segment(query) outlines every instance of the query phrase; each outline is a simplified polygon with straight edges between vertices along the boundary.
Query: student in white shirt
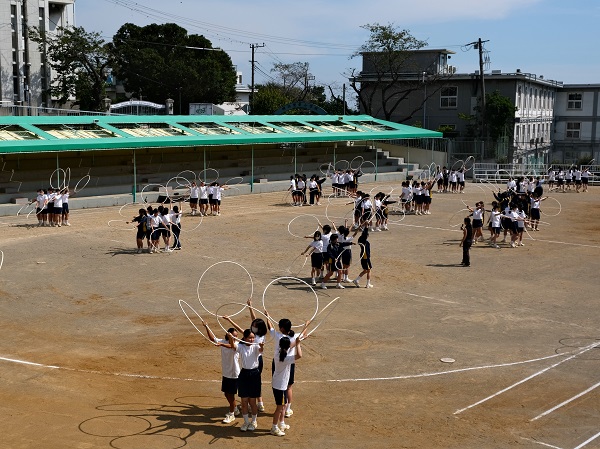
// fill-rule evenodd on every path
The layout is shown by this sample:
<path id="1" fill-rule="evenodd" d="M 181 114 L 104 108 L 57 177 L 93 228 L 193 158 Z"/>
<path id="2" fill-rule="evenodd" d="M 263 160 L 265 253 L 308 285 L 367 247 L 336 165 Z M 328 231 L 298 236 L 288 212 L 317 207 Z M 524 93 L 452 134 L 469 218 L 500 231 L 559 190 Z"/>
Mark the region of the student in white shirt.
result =
<path id="1" fill-rule="evenodd" d="M 189 200 L 189 202 L 191 210 L 191 215 L 196 215 L 197 211 L 200 191 L 200 189 L 197 185 L 196 182 L 192 182 L 189 188 L 190 195 Z"/>
<path id="2" fill-rule="evenodd" d="M 291 342 L 290 338 L 284 336 L 279 340 L 278 351 L 274 359 L 274 366 L 272 378 L 272 389 L 276 405 L 276 409 L 273 415 L 272 426 L 270 433 L 276 436 L 285 436 L 285 431 L 290 427 L 284 422 L 286 405 L 288 400 L 287 393 L 287 387 L 289 380 L 292 365 L 302 357 L 301 340 L 296 340 L 295 351 L 291 347 Z"/>
<path id="3" fill-rule="evenodd" d="M 313 240 L 308 246 L 301 254 L 302 255 L 311 256 L 311 285 L 316 286 L 316 278 L 321 275 L 323 267 L 323 242 L 321 238 L 321 232 L 317 230 L 313 235 Z"/>
<path id="4" fill-rule="evenodd" d="M 207 215 L 208 207 L 209 205 L 208 188 L 203 181 L 201 181 L 199 187 L 199 191 L 200 215 L 205 216 Z"/>
<path id="5" fill-rule="evenodd" d="M 236 351 L 239 355 L 241 368 L 238 378 L 238 390 L 242 403 L 242 414 L 245 421 L 240 428 L 241 431 L 254 431 L 257 427 L 257 417 L 258 411 L 257 404 L 257 400 L 261 395 L 261 376 L 259 370 L 259 356 L 263 351 L 264 343 L 255 344 L 256 335 L 249 329 L 244 330 L 242 341 L 238 343 L 230 336 L 230 342 L 236 349 Z M 250 422 L 248 414 L 249 409 L 253 415 Z"/>
<path id="6" fill-rule="evenodd" d="M 224 394 L 229 404 L 229 410 L 222 422 L 228 424 L 235 421 L 235 415 L 239 413 L 236 404 L 236 396 L 238 392 L 238 377 L 241 369 L 240 364 L 239 355 L 229 338 L 230 334 L 234 339 L 238 337 L 237 329 L 233 328 L 228 329 L 225 339 L 218 339 L 214 334 L 205 321 L 202 318 L 202 323 L 206 329 L 209 339 L 215 343 L 215 345 L 221 348 L 222 381 L 221 386 L 221 390 Z"/>

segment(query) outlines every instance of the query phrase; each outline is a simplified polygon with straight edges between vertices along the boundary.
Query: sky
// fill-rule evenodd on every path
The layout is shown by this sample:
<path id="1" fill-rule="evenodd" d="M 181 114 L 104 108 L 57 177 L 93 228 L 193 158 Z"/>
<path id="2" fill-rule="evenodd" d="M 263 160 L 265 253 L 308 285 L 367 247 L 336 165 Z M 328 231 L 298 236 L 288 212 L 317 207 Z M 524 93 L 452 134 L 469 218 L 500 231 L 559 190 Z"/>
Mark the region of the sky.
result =
<path id="1" fill-rule="evenodd" d="M 334 87 L 338 93 L 352 68 L 360 68 L 361 59 L 350 57 L 369 37 L 361 25 L 378 23 L 383 25 L 392 24 L 400 29 L 407 29 L 416 38 L 427 42 L 427 48 L 454 50 L 449 63 L 457 68 L 457 73 L 471 73 L 478 69 L 478 51 L 467 45 L 480 38 L 487 41 L 484 46 L 491 63 L 486 69 L 512 73 L 518 70 L 568 84 L 600 84 L 600 60 L 597 49 L 600 38 L 600 0 L 425 0 L 418 1 L 396 0 L 306 0 L 302 1 L 244 0 L 75 0 L 76 25 L 84 27 L 88 31 L 97 31 L 109 41 L 122 24 L 129 22 L 138 25 L 173 22 L 187 29 L 189 34 L 201 34 L 229 54 L 233 62 L 243 73 L 243 84 L 251 84 L 251 44 L 266 45 L 256 49 L 255 84 L 268 82 L 274 63 L 308 62 L 315 84 Z"/>

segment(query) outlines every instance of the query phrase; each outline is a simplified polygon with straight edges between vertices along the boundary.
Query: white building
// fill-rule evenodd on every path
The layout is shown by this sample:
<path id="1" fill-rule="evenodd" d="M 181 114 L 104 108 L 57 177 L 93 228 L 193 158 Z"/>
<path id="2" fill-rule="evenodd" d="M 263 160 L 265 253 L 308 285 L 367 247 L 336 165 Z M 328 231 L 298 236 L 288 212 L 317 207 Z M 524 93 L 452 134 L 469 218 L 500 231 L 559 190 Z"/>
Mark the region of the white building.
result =
<path id="1" fill-rule="evenodd" d="M 27 27 L 37 27 L 41 30 L 48 32 L 53 32 L 59 27 L 74 26 L 74 6 L 75 0 L 0 0 L 0 100 L 3 105 L 48 106 L 42 94 L 51 81 L 51 74 L 48 67 L 44 63 L 44 55 L 39 52 L 37 44 L 28 39 Z"/>

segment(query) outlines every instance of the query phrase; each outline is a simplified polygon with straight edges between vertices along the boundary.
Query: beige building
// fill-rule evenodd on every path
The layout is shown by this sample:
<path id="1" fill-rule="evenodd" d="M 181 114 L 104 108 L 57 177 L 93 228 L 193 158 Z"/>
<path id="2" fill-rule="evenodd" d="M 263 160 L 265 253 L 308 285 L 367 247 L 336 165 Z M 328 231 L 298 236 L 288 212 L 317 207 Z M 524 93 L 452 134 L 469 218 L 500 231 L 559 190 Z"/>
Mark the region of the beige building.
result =
<path id="1" fill-rule="evenodd" d="M 19 106 L 50 107 L 47 100 L 42 93 L 51 81 L 52 74 L 44 62 L 44 55 L 39 51 L 36 43 L 29 40 L 27 33 L 27 27 L 37 27 L 48 32 L 54 32 L 58 27 L 75 25 L 74 18 L 74 8 L 75 0 L 0 0 L 0 100 L 3 106 L 15 105 Z"/>

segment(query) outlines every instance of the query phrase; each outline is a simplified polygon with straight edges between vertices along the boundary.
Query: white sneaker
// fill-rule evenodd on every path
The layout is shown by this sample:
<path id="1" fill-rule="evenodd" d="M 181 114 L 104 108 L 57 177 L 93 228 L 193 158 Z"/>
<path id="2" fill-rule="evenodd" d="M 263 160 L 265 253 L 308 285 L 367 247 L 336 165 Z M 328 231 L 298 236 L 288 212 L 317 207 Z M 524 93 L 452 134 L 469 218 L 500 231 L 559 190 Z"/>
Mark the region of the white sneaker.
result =
<path id="1" fill-rule="evenodd" d="M 525 245 L 521 242 L 520 241 L 519 246 L 523 246 Z"/>
<path id="2" fill-rule="evenodd" d="M 256 430 L 257 426 L 257 422 L 256 421 L 252 421 L 248 426 L 247 429 L 248 431 L 252 431 Z"/>
<path id="3" fill-rule="evenodd" d="M 495 244 L 494 247 L 495 248 L 499 249 L 501 247 L 499 245 Z"/>
<path id="4" fill-rule="evenodd" d="M 231 423 L 231 422 L 235 421 L 235 417 L 233 413 L 228 413 L 222 421 L 222 423 L 227 424 Z"/>
<path id="5" fill-rule="evenodd" d="M 241 431 L 245 432 L 245 431 L 249 430 L 250 422 L 245 422 L 241 425 L 240 430 Z"/>
<path id="6" fill-rule="evenodd" d="M 284 414 L 285 417 L 288 418 L 292 416 L 294 412 L 293 411 L 292 409 L 287 409 Z"/>
<path id="7" fill-rule="evenodd" d="M 271 429 L 270 433 L 271 435 L 280 436 L 285 436 L 285 432 L 282 431 L 279 427 L 275 426 Z"/>
<path id="8" fill-rule="evenodd" d="M 346 288 L 342 285 L 338 283 L 336 286 L 337 289 L 343 289 Z"/>
<path id="9" fill-rule="evenodd" d="M 374 286 L 373 284 L 369 283 L 367 283 L 366 288 L 373 288 Z"/>
<path id="10" fill-rule="evenodd" d="M 65 223 L 66 226 L 71 226 L 71 225 L 67 220 Z"/>
<path id="11" fill-rule="evenodd" d="M 355 280 L 352 281 L 356 287 L 360 287 L 359 281 L 355 279 Z"/>
<path id="12" fill-rule="evenodd" d="M 237 405 L 234 409 L 234 416 L 239 416 L 241 413 L 240 407 L 238 406 Z"/>
<path id="13" fill-rule="evenodd" d="M 291 426 L 285 423 L 279 423 L 277 427 L 282 431 L 289 430 Z"/>
<path id="14" fill-rule="evenodd" d="M 257 407 L 259 412 L 264 412 L 265 410 L 264 404 L 262 404 Z"/>
<path id="15" fill-rule="evenodd" d="M 142 253 L 142 249 L 138 249 L 137 251 L 137 255 L 138 254 Z"/>
<path id="16" fill-rule="evenodd" d="M 320 288 L 323 289 L 327 289 L 327 286 L 323 283 L 322 283 Z"/>

